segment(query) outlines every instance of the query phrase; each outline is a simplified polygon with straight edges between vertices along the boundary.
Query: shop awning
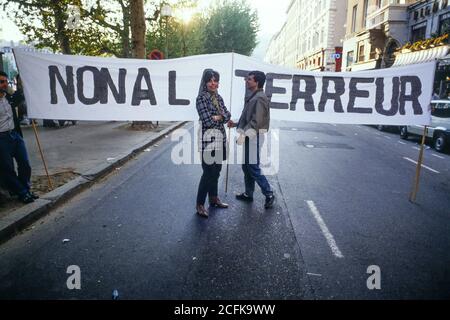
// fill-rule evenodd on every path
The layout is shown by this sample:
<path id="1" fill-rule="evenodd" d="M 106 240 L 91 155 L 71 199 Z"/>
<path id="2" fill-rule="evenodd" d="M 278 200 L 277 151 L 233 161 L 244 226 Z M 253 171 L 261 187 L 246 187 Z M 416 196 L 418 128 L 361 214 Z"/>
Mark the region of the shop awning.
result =
<path id="1" fill-rule="evenodd" d="M 450 54 L 448 54 L 444 57 L 439 59 L 439 65 L 450 65 Z"/>
<path id="2" fill-rule="evenodd" d="M 449 50 L 449 46 L 440 46 L 434 48 L 423 50 L 412 52 L 400 53 L 396 56 L 395 61 L 392 67 L 403 66 L 413 64 L 422 63 L 434 60 L 443 58 L 448 54 Z"/>

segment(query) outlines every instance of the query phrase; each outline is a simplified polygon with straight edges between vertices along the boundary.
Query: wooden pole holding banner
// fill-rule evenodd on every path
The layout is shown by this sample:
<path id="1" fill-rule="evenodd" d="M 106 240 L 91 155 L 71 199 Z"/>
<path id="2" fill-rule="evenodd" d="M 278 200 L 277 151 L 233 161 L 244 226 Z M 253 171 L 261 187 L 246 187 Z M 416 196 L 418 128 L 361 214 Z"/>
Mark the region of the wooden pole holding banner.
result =
<path id="1" fill-rule="evenodd" d="M 31 120 L 32 125 L 36 140 L 40 154 L 44 167 L 48 181 L 48 184 L 50 191 L 54 189 L 53 188 L 52 182 L 50 176 L 48 172 L 47 165 L 44 157 L 39 138 L 36 126 L 34 120 Z M 13 52 L 14 60 L 17 61 L 14 49 L 11 51 Z M 19 75 L 20 73 L 19 66 L 18 65 L 16 61 L 16 64 L 17 68 Z M 22 85 L 23 87 L 23 82 Z"/>
<path id="2" fill-rule="evenodd" d="M 32 125 L 33 129 L 36 139 L 38 147 L 40 154 L 44 167 L 48 181 L 48 184 L 50 191 L 53 190 L 53 186 L 51 180 L 47 167 L 46 163 L 42 150 L 35 122 L 36 121 L 32 120 Z"/>
<path id="3" fill-rule="evenodd" d="M 231 128 L 228 128 L 227 150 L 226 168 L 225 187 L 225 191 L 226 197 L 228 194 L 228 190 L 229 170 L 229 157 L 230 151 L 229 153 L 230 147 L 230 143 L 231 137 L 230 139 Z M 230 91 L 230 96 L 229 111 L 231 115 L 232 105 L 232 98 L 233 88 L 234 68 L 234 49 L 232 52 L 232 66 L 231 70 Z"/>
<path id="4" fill-rule="evenodd" d="M 416 171 L 415 180 L 414 184 L 413 189 L 410 195 L 410 201 L 413 202 L 417 199 L 416 198 L 419 186 L 419 181 L 420 175 L 423 159 L 423 155 L 425 140 L 427 132 L 427 126 L 424 126 L 424 130 L 422 138 L 418 161 Z"/>

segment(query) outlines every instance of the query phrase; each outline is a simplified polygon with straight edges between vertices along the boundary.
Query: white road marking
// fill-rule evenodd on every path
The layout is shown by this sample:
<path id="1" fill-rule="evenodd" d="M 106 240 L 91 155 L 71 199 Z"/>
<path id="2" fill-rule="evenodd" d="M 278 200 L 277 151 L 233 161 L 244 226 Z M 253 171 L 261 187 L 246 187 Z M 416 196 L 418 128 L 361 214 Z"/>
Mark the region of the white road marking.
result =
<path id="1" fill-rule="evenodd" d="M 274 131 L 272 131 L 272 136 L 278 141 L 279 141 L 279 137 L 278 132 Z"/>
<path id="2" fill-rule="evenodd" d="M 307 273 L 307 275 L 320 277 L 323 275 L 319 274 L 311 273 Z"/>
<path id="3" fill-rule="evenodd" d="M 427 166 L 422 164 L 421 166 L 426 169 L 432 172 L 439 174 L 440 172 L 431 168 Z M 403 157 L 404 159 L 417 165 L 419 163 L 409 158 L 405 157 Z"/>
<path id="4" fill-rule="evenodd" d="M 401 141 L 399 141 L 397 142 L 403 145 L 406 145 L 406 143 Z"/>
<path id="5" fill-rule="evenodd" d="M 444 157 L 434 154 L 431 155 L 440 159 L 446 159 Z"/>
<path id="6" fill-rule="evenodd" d="M 420 148 L 418 147 L 411 147 L 414 149 L 420 151 Z"/>
<path id="7" fill-rule="evenodd" d="M 337 258 L 342 258 L 344 257 L 337 245 L 333 236 L 330 232 L 324 221 L 321 216 L 313 201 L 309 200 L 310 201 L 306 201 L 310 209 L 323 234 L 327 241 L 329 246 L 333 253 Z"/>
<path id="8" fill-rule="evenodd" d="M 385 138 L 390 140 L 392 138 L 388 136 L 384 136 L 382 137 L 386 137 Z"/>

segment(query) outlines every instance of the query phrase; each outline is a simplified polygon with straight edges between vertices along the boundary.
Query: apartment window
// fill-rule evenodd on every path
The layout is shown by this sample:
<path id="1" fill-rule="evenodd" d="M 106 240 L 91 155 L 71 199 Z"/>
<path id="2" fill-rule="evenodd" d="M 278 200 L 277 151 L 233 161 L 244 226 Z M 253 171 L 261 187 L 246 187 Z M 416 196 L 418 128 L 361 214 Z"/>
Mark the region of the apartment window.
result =
<path id="1" fill-rule="evenodd" d="M 365 61 L 365 45 L 364 41 L 360 41 L 358 44 L 358 62 Z"/>
<path id="2" fill-rule="evenodd" d="M 377 8 L 381 8 L 382 2 L 382 0 L 376 0 L 376 6 Z"/>
<path id="3" fill-rule="evenodd" d="M 441 15 L 439 19 L 439 35 L 443 35 L 450 32 L 450 13 L 446 13 L 446 14 Z"/>
<path id="4" fill-rule="evenodd" d="M 411 42 L 415 42 L 419 40 L 425 39 L 426 35 L 426 21 L 425 23 L 421 23 L 414 26 L 412 26 L 411 35 Z"/>
<path id="5" fill-rule="evenodd" d="M 351 66 L 354 62 L 354 51 L 349 51 L 347 54 L 347 66 Z"/>
<path id="6" fill-rule="evenodd" d="M 368 0 L 364 0 L 363 9 L 363 20 L 362 25 L 364 29 L 366 26 L 366 22 L 368 11 Z"/>
<path id="7" fill-rule="evenodd" d="M 352 15 L 352 20 L 351 31 L 354 33 L 356 30 L 356 22 L 357 10 L 357 6 L 356 4 L 353 8 Z"/>

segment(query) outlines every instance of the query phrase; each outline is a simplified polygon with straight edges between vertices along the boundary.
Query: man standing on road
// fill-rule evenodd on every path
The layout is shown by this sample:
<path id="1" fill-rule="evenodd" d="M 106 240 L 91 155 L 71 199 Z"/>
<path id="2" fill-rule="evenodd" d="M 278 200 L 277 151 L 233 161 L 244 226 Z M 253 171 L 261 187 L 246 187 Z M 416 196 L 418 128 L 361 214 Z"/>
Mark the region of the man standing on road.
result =
<path id="1" fill-rule="evenodd" d="M 27 152 L 20 127 L 17 117 L 15 106 L 12 102 L 11 97 L 8 93 L 8 81 L 7 74 L 0 71 L 0 181 L 10 193 L 18 196 L 23 203 L 30 203 L 39 197 L 30 192 L 31 167 L 28 158 Z M 18 174 L 16 174 L 14 163 L 14 158 L 17 163 L 17 168 Z"/>
<path id="2" fill-rule="evenodd" d="M 242 168 L 244 174 L 245 188 L 245 192 L 240 194 L 236 195 L 236 199 L 249 202 L 253 201 L 253 195 L 255 187 L 255 182 L 259 185 L 263 193 L 266 198 L 264 207 L 267 209 L 272 207 L 275 199 L 273 189 L 270 185 L 266 177 L 262 174 L 260 166 L 260 153 L 264 140 L 264 134 L 269 129 L 270 117 L 269 99 L 264 92 L 263 87 L 267 78 L 264 73 L 260 71 L 251 71 L 246 78 L 246 87 L 251 92 L 250 96 L 246 98 L 244 108 L 238 123 L 236 124 L 229 120 L 228 127 L 237 127 L 237 131 L 241 134 L 236 142 L 240 145 L 244 144 L 244 161 Z"/>

